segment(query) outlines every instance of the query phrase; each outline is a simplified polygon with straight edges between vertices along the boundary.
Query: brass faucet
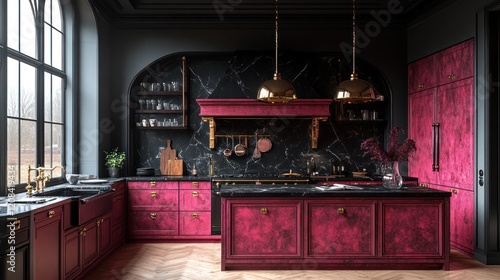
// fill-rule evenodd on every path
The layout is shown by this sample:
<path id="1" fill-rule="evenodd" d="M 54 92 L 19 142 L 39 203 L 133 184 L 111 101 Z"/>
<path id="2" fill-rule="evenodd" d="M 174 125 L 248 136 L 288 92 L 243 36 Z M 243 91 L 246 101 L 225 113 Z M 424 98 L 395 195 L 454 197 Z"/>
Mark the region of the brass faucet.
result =
<path id="1" fill-rule="evenodd" d="M 33 168 L 32 169 L 30 165 L 28 167 L 28 183 L 26 187 L 27 193 L 27 195 L 32 195 L 33 188 L 30 183 L 31 181 L 30 172 L 35 170 L 39 173 L 38 174 L 34 179 L 36 184 L 35 191 L 36 192 L 40 193 L 44 191 L 45 186 L 46 182 L 50 181 L 50 174 L 45 174 L 45 171 L 52 171 L 58 168 L 62 169 L 63 173 L 65 171 L 64 167 L 59 165 L 51 168 L 47 168 L 43 167 Z"/>

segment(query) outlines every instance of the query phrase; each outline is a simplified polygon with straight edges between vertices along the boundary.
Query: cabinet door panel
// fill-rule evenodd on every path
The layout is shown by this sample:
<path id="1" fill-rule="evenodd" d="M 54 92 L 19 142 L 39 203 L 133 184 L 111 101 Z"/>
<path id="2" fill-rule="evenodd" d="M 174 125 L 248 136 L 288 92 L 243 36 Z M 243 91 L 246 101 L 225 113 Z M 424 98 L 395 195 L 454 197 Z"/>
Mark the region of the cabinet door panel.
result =
<path id="1" fill-rule="evenodd" d="M 211 216 L 210 212 L 179 212 L 179 235 L 211 235 Z"/>
<path id="2" fill-rule="evenodd" d="M 420 91 L 429 89 L 436 86 L 437 82 L 436 72 L 435 65 L 435 56 L 429 56 L 418 61 L 409 64 L 408 71 L 408 80 L 409 94 L 414 93 Z"/>
<path id="3" fill-rule="evenodd" d="M 189 211 L 202 210 L 209 211 L 211 208 L 211 190 L 181 190 L 179 194 L 179 207 L 180 211 Z"/>
<path id="4" fill-rule="evenodd" d="M 103 254 L 110 248 L 111 244 L 111 214 L 108 214 L 101 218 L 98 225 L 99 231 L 99 255 Z"/>
<path id="5" fill-rule="evenodd" d="M 183 181 L 179 182 L 179 189 L 206 189 L 210 190 L 211 188 L 211 182 L 209 181 Z"/>
<path id="6" fill-rule="evenodd" d="M 35 214 L 35 226 L 33 250 L 34 270 L 34 279 L 38 279 L 42 280 L 47 279 L 60 279 L 60 271 L 59 262 L 61 249 L 62 227 L 62 206 Z"/>
<path id="7" fill-rule="evenodd" d="M 82 251 L 83 269 L 92 263 L 98 256 L 98 230 L 96 222 L 92 221 L 87 224 L 83 227 L 84 233 L 82 239 Z"/>
<path id="8" fill-rule="evenodd" d="M 444 216 L 444 206 L 442 200 L 430 201 L 406 201 L 402 202 L 392 201 L 381 201 L 379 223 L 382 237 L 380 254 L 385 257 L 424 256 L 443 256 L 444 249 L 443 238 L 444 230 L 441 224 Z"/>
<path id="9" fill-rule="evenodd" d="M 460 81 L 438 88 L 437 97 L 437 111 L 440 134 L 440 153 L 438 179 L 437 183 L 443 185 L 454 187 L 461 186 L 473 191 L 473 151 L 474 147 L 473 140 L 474 131 L 473 78 L 464 80 Z"/>
<path id="10" fill-rule="evenodd" d="M 125 203 L 124 205 L 125 195 L 123 194 L 117 194 L 119 195 L 114 195 L 113 199 L 112 212 L 112 221 L 113 225 L 115 225 L 124 221 L 125 213 Z"/>
<path id="11" fill-rule="evenodd" d="M 75 274 L 78 274 L 81 270 L 81 262 L 80 239 L 80 231 L 77 229 L 69 232 L 65 234 L 64 253 L 64 274 L 66 279 Z"/>
<path id="12" fill-rule="evenodd" d="M 164 189 L 177 190 L 178 188 L 178 183 L 177 181 L 167 182 L 162 182 L 151 181 L 147 182 L 128 182 L 128 189 Z"/>
<path id="13" fill-rule="evenodd" d="M 473 191 L 434 185 L 430 185 L 430 187 L 444 191 L 452 191 L 452 195 L 450 199 L 450 242 L 452 246 L 471 255 L 474 253 L 474 195 Z"/>
<path id="14" fill-rule="evenodd" d="M 420 92 L 409 96 L 409 130 L 408 137 L 415 140 L 417 149 L 413 156 L 408 159 L 408 175 L 412 177 L 417 177 L 420 182 L 434 182 L 436 177 L 436 173 L 432 171 L 433 161 L 433 134 L 434 110 L 433 106 L 434 102 L 434 94 L 435 90 L 433 89 Z"/>
<path id="15" fill-rule="evenodd" d="M 140 210 L 151 211 L 158 210 L 156 211 L 178 210 L 178 190 L 149 189 L 145 189 L 139 190 L 134 189 L 129 191 L 129 202 L 131 210 Z"/>
<path id="16" fill-rule="evenodd" d="M 129 212 L 129 234 L 138 236 L 139 237 L 142 235 L 152 235 L 156 236 L 169 235 L 169 236 L 178 234 L 178 212 L 162 212 Z"/>
<path id="17" fill-rule="evenodd" d="M 437 56 L 437 62 L 438 84 L 442 85 L 467 78 L 472 77 L 474 72 L 473 49 L 473 40 L 469 40 L 467 41 L 449 48 L 441 52 Z"/>
<path id="18" fill-rule="evenodd" d="M 231 219 L 228 223 L 232 225 L 229 233 L 231 236 L 231 244 L 225 247 L 229 250 L 227 253 L 228 258 L 241 256 L 242 257 L 254 256 L 277 257 L 299 257 L 302 255 L 301 250 L 301 236 L 300 232 L 301 228 L 301 202 L 287 201 L 282 202 L 272 201 L 267 201 L 263 203 L 230 203 L 230 214 L 226 215 L 226 219 Z"/>
<path id="19" fill-rule="evenodd" d="M 375 201 L 357 202 L 353 202 L 338 200 L 333 201 L 321 202 L 306 202 L 307 216 L 306 220 L 308 224 L 306 228 L 307 234 L 307 255 L 311 256 L 334 257 L 359 256 L 375 256 Z"/>

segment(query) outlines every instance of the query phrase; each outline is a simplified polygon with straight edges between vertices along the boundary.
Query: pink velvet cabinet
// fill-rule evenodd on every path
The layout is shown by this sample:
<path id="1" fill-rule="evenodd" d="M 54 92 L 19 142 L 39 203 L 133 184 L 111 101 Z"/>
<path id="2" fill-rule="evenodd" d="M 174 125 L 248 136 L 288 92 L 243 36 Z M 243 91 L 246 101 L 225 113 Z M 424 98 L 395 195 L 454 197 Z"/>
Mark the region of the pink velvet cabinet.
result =
<path id="1" fill-rule="evenodd" d="M 375 256 L 375 222 L 376 200 L 365 200 L 353 201 L 338 199 L 339 200 L 317 201 L 312 200 L 305 203 L 306 214 L 306 234 L 305 239 L 307 242 L 306 256 L 313 257 L 320 257 L 339 258 L 361 256 L 371 257 Z"/>
<path id="2" fill-rule="evenodd" d="M 211 235 L 211 187 L 210 182 L 188 181 L 179 182 L 179 235 L 184 236 L 207 236 Z"/>
<path id="3" fill-rule="evenodd" d="M 222 197 L 222 220 L 221 265 L 222 270 L 240 269 L 423 269 L 450 269 L 449 214 L 449 197 L 402 197 L 384 198 L 340 197 L 336 198 L 310 197 L 281 197 L 277 198 L 265 197 Z"/>
<path id="4" fill-rule="evenodd" d="M 474 188 L 474 97 L 474 81 L 473 40 L 468 40 L 409 65 L 409 137 L 415 140 L 417 147 L 414 157 L 409 159 L 408 172 L 409 176 L 418 177 L 420 184 L 446 190 L 459 190 L 470 198 L 459 200 L 453 198 L 451 208 L 459 210 L 459 214 L 462 218 L 474 216 L 474 203 L 472 199 Z M 451 243 L 455 248 L 471 255 L 474 249 L 470 232 L 474 231 L 473 219 L 466 218 L 467 222 L 452 217 L 456 214 L 452 210 L 451 229 Z M 437 79 L 435 87 L 417 92 L 411 86 L 411 80 L 420 75 L 428 75 L 430 70 Z M 414 70 L 418 64 L 423 74 Z M 429 68 L 422 67 L 428 62 Z"/>
<path id="5" fill-rule="evenodd" d="M 261 200 L 249 199 L 239 200 L 235 199 L 230 201 L 224 205 L 224 213 L 228 215 L 223 219 L 223 229 L 222 236 L 231 236 L 223 240 L 222 247 L 223 261 L 230 262 L 233 260 L 255 258 L 257 263 L 264 269 L 268 268 L 267 265 L 273 265 L 270 259 L 274 259 L 280 263 L 283 259 L 296 258 L 302 258 L 303 254 L 302 247 L 303 238 L 302 231 L 302 201 L 292 200 L 269 199 Z M 226 263 L 223 263 L 223 270 Z"/>
<path id="6" fill-rule="evenodd" d="M 474 212 L 470 208 L 464 206 L 473 205 L 474 203 L 474 192 L 469 190 L 457 188 L 452 188 L 434 185 L 429 185 L 429 187 L 445 191 L 449 191 L 452 195 L 450 199 L 450 242 L 453 247 L 470 255 L 474 254 L 473 247 L 474 249 Z"/>
<path id="7" fill-rule="evenodd" d="M 219 236 L 211 237 L 211 185 L 210 181 L 172 181 L 136 182 L 128 182 L 128 238 L 138 240 L 162 240 L 166 241 L 181 240 L 220 240 Z"/>

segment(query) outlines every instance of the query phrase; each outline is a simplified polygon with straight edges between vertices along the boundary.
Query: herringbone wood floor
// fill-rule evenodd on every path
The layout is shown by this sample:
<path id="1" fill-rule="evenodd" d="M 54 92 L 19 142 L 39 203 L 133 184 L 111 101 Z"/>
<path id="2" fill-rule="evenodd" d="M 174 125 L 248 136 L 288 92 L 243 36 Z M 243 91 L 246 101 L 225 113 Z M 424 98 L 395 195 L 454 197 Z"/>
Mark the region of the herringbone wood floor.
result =
<path id="1" fill-rule="evenodd" d="M 451 255 L 451 271 L 433 270 L 304 270 L 280 270 L 272 271 L 268 270 L 256 271 L 220 271 L 220 243 L 129 243 L 121 247 L 107 259 L 98 265 L 85 279 L 92 280 L 104 279 L 109 280 L 117 279 L 138 280 L 152 279 L 165 280 L 216 280 L 220 279 L 229 280 L 256 280 L 309 279 L 337 279 L 341 280 L 368 279 L 384 280 L 419 279 L 425 280 L 432 279 L 471 280 L 479 280 L 500 279 L 500 265 L 485 265 L 471 258 L 456 251 L 452 250 Z"/>

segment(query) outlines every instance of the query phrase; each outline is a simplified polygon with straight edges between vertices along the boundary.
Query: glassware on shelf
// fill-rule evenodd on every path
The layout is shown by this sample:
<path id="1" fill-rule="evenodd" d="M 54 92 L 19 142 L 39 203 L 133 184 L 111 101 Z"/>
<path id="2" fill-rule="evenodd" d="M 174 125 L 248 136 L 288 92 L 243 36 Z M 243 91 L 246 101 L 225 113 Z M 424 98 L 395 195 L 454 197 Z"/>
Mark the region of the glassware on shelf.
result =
<path id="1" fill-rule="evenodd" d="M 175 81 L 174 81 L 172 83 L 171 81 L 172 88 L 171 86 L 172 90 L 173 91 L 179 91 L 179 82 Z"/>
<path id="2" fill-rule="evenodd" d="M 145 108 L 145 103 L 146 103 L 144 99 L 141 99 L 138 101 L 139 103 L 140 110 L 144 110 Z"/>

